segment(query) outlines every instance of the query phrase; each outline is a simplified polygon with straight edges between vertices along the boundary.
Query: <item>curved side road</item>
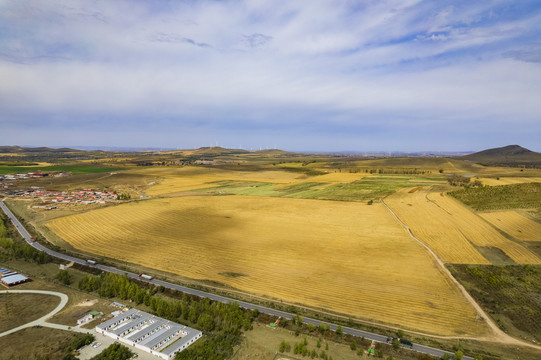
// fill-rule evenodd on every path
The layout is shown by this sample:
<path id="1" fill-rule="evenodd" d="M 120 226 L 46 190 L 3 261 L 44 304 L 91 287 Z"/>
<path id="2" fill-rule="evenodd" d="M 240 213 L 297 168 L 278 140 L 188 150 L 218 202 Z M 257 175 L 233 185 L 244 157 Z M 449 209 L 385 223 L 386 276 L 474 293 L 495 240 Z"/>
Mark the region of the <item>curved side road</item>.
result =
<path id="1" fill-rule="evenodd" d="M 382 199 L 381 202 L 388 210 L 401 226 L 407 231 L 408 235 L 426 249 L 433 257 L 442 270 L 453 282 L 461 292 L 463 295 L 470 303 L 481 317 L 487 324 L 494 334 L 494 340 L 507 344 L 511 344 L 531 347 L 539 350 L 541 347 L 516 339 L 510 336 L 501 330 L 484 311 L 481 307 L 458 281 L 454 277 L 434 251 L 430 249 L 427 245 L 413 235 L 412 231 Z"/>
<path id="2" fill-rule="evenodd" d="M 49 291 L 39 290 L 2 290 L 0 294 L 5 293 L 21 293 L 25 294 L 29 293 L 38 294 L 50 295 L 60 297 L 60 302 L 57 307 L 47 314 L 38 319 L 33 321 L 9 330 L 2 333 L 0 333 L 0 337 L 2 337 L 26 328 L 37 326 L 40 326 L 53 328 L 70 331 L 75 331 L 79 332 L 88 333 L 92 332 L 91 330 L 51 323 L 45 321 L 50 318 L 60 311 L 64 308 L 68 301 L 68 296 L 62 293 Z"/>
<path id="3" fill-rule="evenodd" d="M 237 302 L 240 307 L 251 310 L 257 309 L 260 312 L 287 319 L 292 319 L 294 315 L 289 313 L 242 301 L 235 300 L 230 298 L 198 290 L 156 279 L 146 280 L 139 277 L 138 274 L 128 272 L 112 267 L 99 264 L 91 266 L 104 271 L 119 274 L 125 274 L 130 278 L 161 286 L 188 294 L 210 299 L 224 303 Z M 90 265 L 84 260 L 57 252 L 47 248 L 36 242 L 31 241 L 31 236 L 5 204 L 0 200 L 0 207 L 10 219 L 26 242 L 37 250 L 42 251 L 54 257 L 88 266 Z M 387 343 L 387 336 L 356 329 L 346 327 L 342 327 L 343 333 L 383 343 Z M 438 357 L 442 357 L 445 354 L 453 355 L 452 353 L 438 349 L 418 344 L 413 344 L 413 350 L 419 352 Z M 337 329 L 337 325 L 310 318 L 303 317 L 303 323 L 312 324 L 319 326 L 320 324 L 329 325 L 330 329 L 334 331 Z M 474 360 L 470 357 L 464 356 L 463 360 Z"/>

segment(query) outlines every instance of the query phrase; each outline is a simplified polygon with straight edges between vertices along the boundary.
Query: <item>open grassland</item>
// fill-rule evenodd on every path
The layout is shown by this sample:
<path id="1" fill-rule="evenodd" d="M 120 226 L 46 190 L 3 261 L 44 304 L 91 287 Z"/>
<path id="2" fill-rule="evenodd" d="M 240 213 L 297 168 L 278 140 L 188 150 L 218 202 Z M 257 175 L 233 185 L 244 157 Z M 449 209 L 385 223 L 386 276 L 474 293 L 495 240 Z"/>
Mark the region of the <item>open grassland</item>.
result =
<path id="1" fill-rule="evenodd" d="M 478 214 L 483 218 L 499 229 L 517 239 L 523 241 L 532 241 L 541 242 L 541 224 L 514 210 L 509 210 L 505 211 L 497 211 L 485 212 Z"/>
<path id="2" fill-rule="evenodd" d="M 487 331 L 483 322 L 478 320 L 473 309 L 450 280 L 444 275 L 424 248 L 412 239 L 381 204 L 368 205 L 350 202 L 321 202 L 312 200 L 234 196 L 214 197 L 197 197 L 193 196 L 148 200 L 110 207 L 53 220 L 47 226 L 74 246 L 86 251 L 179 274 L 189 278 L 215 281 L 251 293 L 353 316 L 444 335 L 461 334 L 479 335 Z"/>
<path id="3" fill-rule="evenodd" d="M 53 359 L 61 359 L 65 352 L 65 348 L 75 339 L 81 335 L 78 333 L 55 329 L 38 327 L 24 329 L 0 338 L 0 359 L 5 360 L 30 360 Z"/>
<path id="4" fill-rule="evenodd" d="M 410 227 L 414 235 L 430 247 L 444 262 L 474 264 L 488 264 L 491 259 L 487 259 L 476 249 L 489 248 L 498 248 L 516 263 L 533 264 L 540 264 L 541 260 L 526 248 L 507 239 L 481 218 L 453 199 L 441 193 L 431 193 L 426 190 L 405 190 L 400 191 L 384 200 L 397 214 L 404 223 Z"/>
<path id="5" fill-rule="evenodd" d="M 522 183 L 518 184 L 497 186 L 486 186 L 475 188 L 467 188 L 449 193 L 457 199 L 469 206 L 481 211 L 486 210 L 521 209 L 529 209 L 541 208 L 541 183 Z"/>
<path id="6" fill-rule="evenodd" d="M 541 283 L 541 266 L 527 265 L 487 266 L 465 265 L 452 265 L 448 267 L 453 274 L 465 287 L 469 292 L 488 312 L 502 329 L 514 336 L 519 336 L 529 341 L 535 339 L 537 343 L 541 342 L 541 299 L 540 295 Z"/>
<path id="7" fill-rule="evenodd" d="M 58 297 L 54 296 L 37 294 L 15 294 L 4 293 L 0 295 L 0 333 L 35 320 L 51 311 L 58 305 L 59 301 Z M 0 290 L 6 290 L 3 286 Z"/>

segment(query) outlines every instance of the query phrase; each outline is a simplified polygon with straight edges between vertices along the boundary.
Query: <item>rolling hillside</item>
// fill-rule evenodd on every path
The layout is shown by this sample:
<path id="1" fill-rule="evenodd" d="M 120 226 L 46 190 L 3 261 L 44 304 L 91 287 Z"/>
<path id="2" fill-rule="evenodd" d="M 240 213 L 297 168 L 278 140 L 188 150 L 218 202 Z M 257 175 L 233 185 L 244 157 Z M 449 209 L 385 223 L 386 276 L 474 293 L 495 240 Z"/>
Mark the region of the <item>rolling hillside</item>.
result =
<path id="1" fill-rule="evenodd" d="M 458 159 L 466 160 L 485 165 L 517 166 L 537 167 L 541 167 L 541 153 L 534 152 L 518 145 L 510 145 L 504 147 L 489 149 L 479 152 L 459 157 Z"/>

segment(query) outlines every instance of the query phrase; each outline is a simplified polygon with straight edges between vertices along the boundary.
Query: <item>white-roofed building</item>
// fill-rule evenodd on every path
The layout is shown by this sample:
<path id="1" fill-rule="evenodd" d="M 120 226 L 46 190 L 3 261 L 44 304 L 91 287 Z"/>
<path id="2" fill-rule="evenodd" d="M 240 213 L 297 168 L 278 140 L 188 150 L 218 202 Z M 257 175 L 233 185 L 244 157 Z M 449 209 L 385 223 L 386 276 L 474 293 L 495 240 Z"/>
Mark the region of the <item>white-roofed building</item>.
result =
<path id="1" fill-rule="evenodd" d="M 13 271 L 0 267 L 0 283 L 1 283 L 6 286 L 9 287 L 22 283 L 23 283 L 30 280 L 30 279 L 23 275 Z"/>
<path id="2" fill-rule="evenodd" d="M 174 359 L 175 354 L 185 349 L 202 336 L 202 332 L 188 327 L 147 313 L 136 309 L 130 309 L 97 326 L 96 331 L 126 344 L 137 348 L 166 360 Z"/>

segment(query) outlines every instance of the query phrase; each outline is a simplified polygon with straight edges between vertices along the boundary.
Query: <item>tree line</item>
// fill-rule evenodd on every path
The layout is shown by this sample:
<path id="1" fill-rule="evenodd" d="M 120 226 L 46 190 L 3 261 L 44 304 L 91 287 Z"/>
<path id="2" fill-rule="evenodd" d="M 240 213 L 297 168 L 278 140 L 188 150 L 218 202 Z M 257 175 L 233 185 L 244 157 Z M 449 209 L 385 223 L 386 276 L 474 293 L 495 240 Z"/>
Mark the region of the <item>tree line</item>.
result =
<path id="1" fill-rule="evenodd" d="M 396 175 L 400 174 L 405 175 L 418 175 L 431 174 L 431 170 L 424 170 L 416 168 L 402 168 L 396 169 L 398 168 L 384 169 L 369 169 L 353 168 L 349 168 L 348 171 L 350 173 L 358 173 L 381 174 L 389 174 Z"/>
<path id="2" fill-rule="evenodd" d="M 0 247 L 4 248 L 6 256 L 19 259 L 23 259 L 36 262 L 36 263 L 41 264 L 47 263 L 51 261 L 50 256 L 43 252 L 38 251 L 31 246 L 24 242 L 18 241 L 14 241 L 10 236 L 6 224 L 7 219 L 2 213 L 0 216 Z"/>

